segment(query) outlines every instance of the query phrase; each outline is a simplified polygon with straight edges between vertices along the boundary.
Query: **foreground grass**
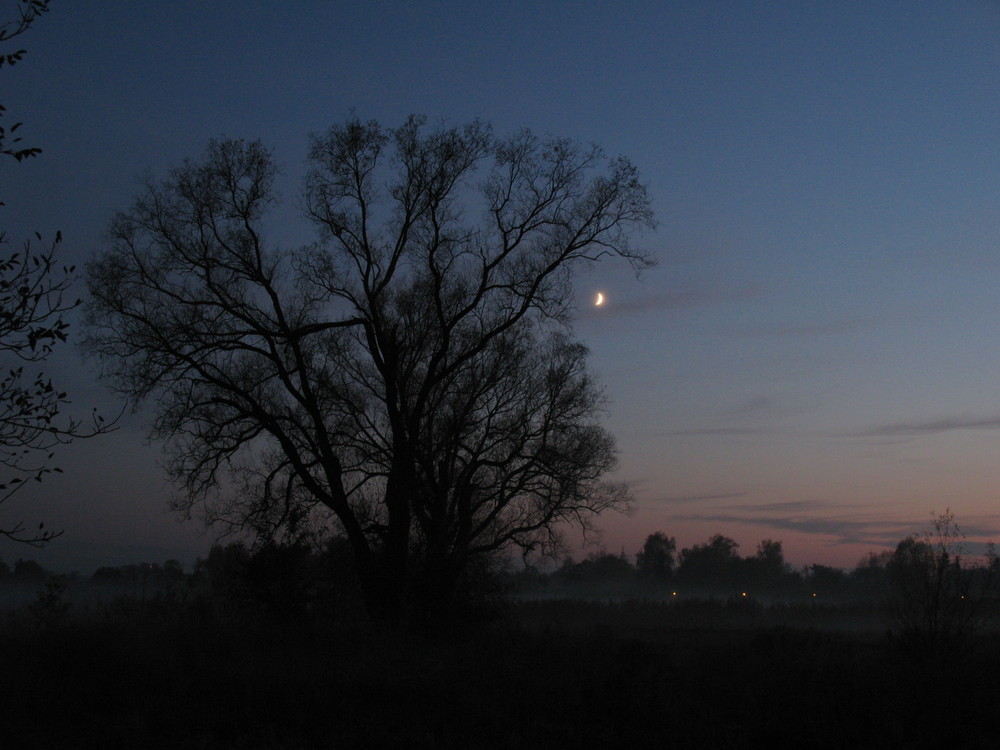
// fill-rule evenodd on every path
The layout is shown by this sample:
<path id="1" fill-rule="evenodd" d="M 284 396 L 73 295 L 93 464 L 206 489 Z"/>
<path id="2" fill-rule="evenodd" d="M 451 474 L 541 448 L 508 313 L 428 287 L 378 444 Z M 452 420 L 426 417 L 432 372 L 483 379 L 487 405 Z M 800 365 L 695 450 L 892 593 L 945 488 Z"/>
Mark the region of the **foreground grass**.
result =
<path id="1" fill-rule="evenodd" d="M 984 635 L 966 652 L 944 656 L 900 651 L 878 633 L 781 626 L 758 611 L 706 605 L 690 618 L 664 604 L 533 603 L 514 606 L 504 618 L 460 635 L 431 638 L 373 632 L 361 626 L 198 613 L 182 608 L 130 612 L 127 616 L 83 618 L 41 628 L 22 616 L 0 628 L 4 678 L 0 684 L 0 747 L 291 748 L 380 748 L 803 747 L 818 748 L 923 747 L 983 748 L 1000 746 L 1000 729 L 993 720 L 1000 695 L 1000 641 Z"/>

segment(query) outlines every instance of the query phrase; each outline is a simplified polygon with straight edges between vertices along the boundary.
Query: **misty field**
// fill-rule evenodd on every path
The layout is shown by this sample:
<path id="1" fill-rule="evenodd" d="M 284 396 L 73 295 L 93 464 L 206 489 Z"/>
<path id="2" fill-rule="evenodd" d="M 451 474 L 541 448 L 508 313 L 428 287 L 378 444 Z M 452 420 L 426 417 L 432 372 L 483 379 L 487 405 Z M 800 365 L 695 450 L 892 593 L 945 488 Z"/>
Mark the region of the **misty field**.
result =
<path id="1" fill-rule="evenodd" d="M 879 628 L 879 612 L 858 607 L 765 606 L 726 601 L 685 603 L 546 601 L 515 603 L 489 620 L 429 636 L 383 632 L 318 616 L 284 617 L 214 609 L 197 603 L 120 600 L 84 613 L 46 620 L 45 605 L 11 612 L 0 631 L 4 678 L 0 692 L 3 747 L 286 748 L 357 748 L 822 747 L 996 747 L 1000 736 L 994 717 L 1000 693 L 1000 638 L 984 632 L 945 654 L 903 649 Z"/>

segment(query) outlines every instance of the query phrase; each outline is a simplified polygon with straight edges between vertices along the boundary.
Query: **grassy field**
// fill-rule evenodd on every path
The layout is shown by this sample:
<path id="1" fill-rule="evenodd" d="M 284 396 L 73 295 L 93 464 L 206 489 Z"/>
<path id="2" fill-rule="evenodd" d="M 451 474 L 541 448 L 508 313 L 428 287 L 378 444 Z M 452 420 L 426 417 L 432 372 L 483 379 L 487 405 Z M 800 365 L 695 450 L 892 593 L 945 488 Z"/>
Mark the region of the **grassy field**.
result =
<path id="1" fill-rule="evenodd" d="M 822 748 L 909 747 L 990 748 L 1000 746 L 996 709 L 1000 702 L 1000 638 L 988 633 L 947 654 L 901 648 L 885 635 L 879 612 L 848 608 L 763 607 L 744 602 L 616 603 L 561 601 L 516 603 L 495 620 L 431 637 L 378 632 L 359 624 L 330 623 L 318 618 L 283 619 L 156 601 L 140 605 L 122 603 L 86 613 L 46 619 L 44 611 L 21 609 L 0 626 L 4 678 L 0 686 L 0 746 L 14 748 L 124 747 L 163 748 L 742 748 L 757 747 Z"/>

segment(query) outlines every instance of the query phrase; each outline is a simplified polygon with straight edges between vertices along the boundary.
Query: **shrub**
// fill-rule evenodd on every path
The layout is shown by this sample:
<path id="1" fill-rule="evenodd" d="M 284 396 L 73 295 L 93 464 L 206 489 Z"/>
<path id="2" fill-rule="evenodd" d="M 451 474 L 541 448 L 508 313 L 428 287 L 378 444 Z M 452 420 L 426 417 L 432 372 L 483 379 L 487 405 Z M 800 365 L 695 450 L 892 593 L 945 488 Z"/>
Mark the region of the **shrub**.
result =
<path id="1" fill-rule="evenodd" d="M 987 566 L 965 564 L 965 539 L 950 510 L 933 517 L 934 530 L 921 538 L 910 536 L 900 542 L 887 565 L 889 588 L 889 610 L 894 637 L 903 645 L 926 653 L 937 654 L 954 651 L 983 620 L 982 604 L 993 583 L 993 572 L 996 568 L 996 554 L 991 545 L 987 553 Z"/>

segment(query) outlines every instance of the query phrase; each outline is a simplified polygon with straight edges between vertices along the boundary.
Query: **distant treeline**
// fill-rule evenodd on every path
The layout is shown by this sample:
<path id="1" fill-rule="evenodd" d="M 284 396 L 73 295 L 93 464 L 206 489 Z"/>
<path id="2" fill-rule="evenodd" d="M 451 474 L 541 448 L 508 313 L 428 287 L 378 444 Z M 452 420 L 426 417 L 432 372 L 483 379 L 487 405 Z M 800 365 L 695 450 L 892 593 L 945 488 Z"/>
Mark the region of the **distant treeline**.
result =
<path id="1" fill-rule="evenodd" d="M 675 539 L 659 532 L 649 536 L 633 562 L 624 554 L 596 553 L 579 562 L 567 557 L 559 568 L 549 573 L 530 568 L 512 576 L 513 590 L 527 596 L 614 597 L 729 597 L 810 599 L 843 601 L 884 599 L 889 591 L 915 576 L 929 584 L 943 577 L 944 567 L 961 567 L 962 586 L 980 593 L 998 579 L 995 558 L 988 558 L 986 564 L 971 564 L 954 553 L 944 554 L 928 540 L 910 537 L 901 541 L 895 550 L 866 554 L 851 571 L 818 564 L 795 568 L 785 560 L 781 541 L 762 539 L 753 555 L 739 556 L 737 541 L 718 533 L 703 543 L 677 551 Z"/>
<path id="2" fill-rule="evenodd" d="M 705 542 L 678 551 L 675 539 L 659 532 L 650 535 L 633 559 L 623 554 L 594 553 L 579 562 L 567 556 L 557 568 L 548 570 L 498 560 L 491 569 L 477 569 L 465 584 L 466 603 L 494 605 L 505 598 L 678 598 L 735 597 L 757 599 L 815 600 L 820 603 L 884 599 L 895 590 L 908 601 L 926 599 L 932 589 L 940 597 L 993 596 L 993 584 L 1000 582 L 996 556 L 988 556 L 985 563 L 960 557 L 954 539 L 905 538 L 894 551 L 867 554 L 850 571 L 814 563 L 798 569 L 786 562 L 781 541 L 762 539 L 752 555 L 740 556 L 737 541 L 718 533 Z M 0 583 L 40 583 L 57 578 L 73 589 L 88 584 L 116 591 L 117 595 L 145 599 L 168 596 L 225 607 L 251 606 L 286 613 L 326 610 L 340 614 L 361 612 L 360 596 L 345 540 L 337 538 L 320 547 L 297 544 L 271 544 L 253 549 L 239 542 L 216 546 L 188 572 L 178 560 L 99 568 L 89 578 L 75 575 L 55 577 L 32 560 L 18 560 L 12 567 L 0 560 Z"/>
<path id="3" fill-rule="evenodd" d="M 253 549 L 241 542 L 212 546 L 207 558 L 199 558 L 190 572 L 177 560 L 100 567 L 90 577 L 77 574 L 59 575 L 45 569 L 36 561 L 19 559 L 12 566 L 0 559 L 0 589 L 38 589 L 40 598 L 55 595 L 72 602 L 90 601 L 92 592 L 99 599 L 125 599 L 149 602 L 186 603 L 190 606 L 229 609 L 251 608 L 261 611 L 289 614 L 335 608 L 340 613 L 360 607 L 353 570 L 341 540 L 336 539 L 319 549 L 302 544 L 272 544 Z M 8 599 L 16 604 L 21 599 Z"/>

